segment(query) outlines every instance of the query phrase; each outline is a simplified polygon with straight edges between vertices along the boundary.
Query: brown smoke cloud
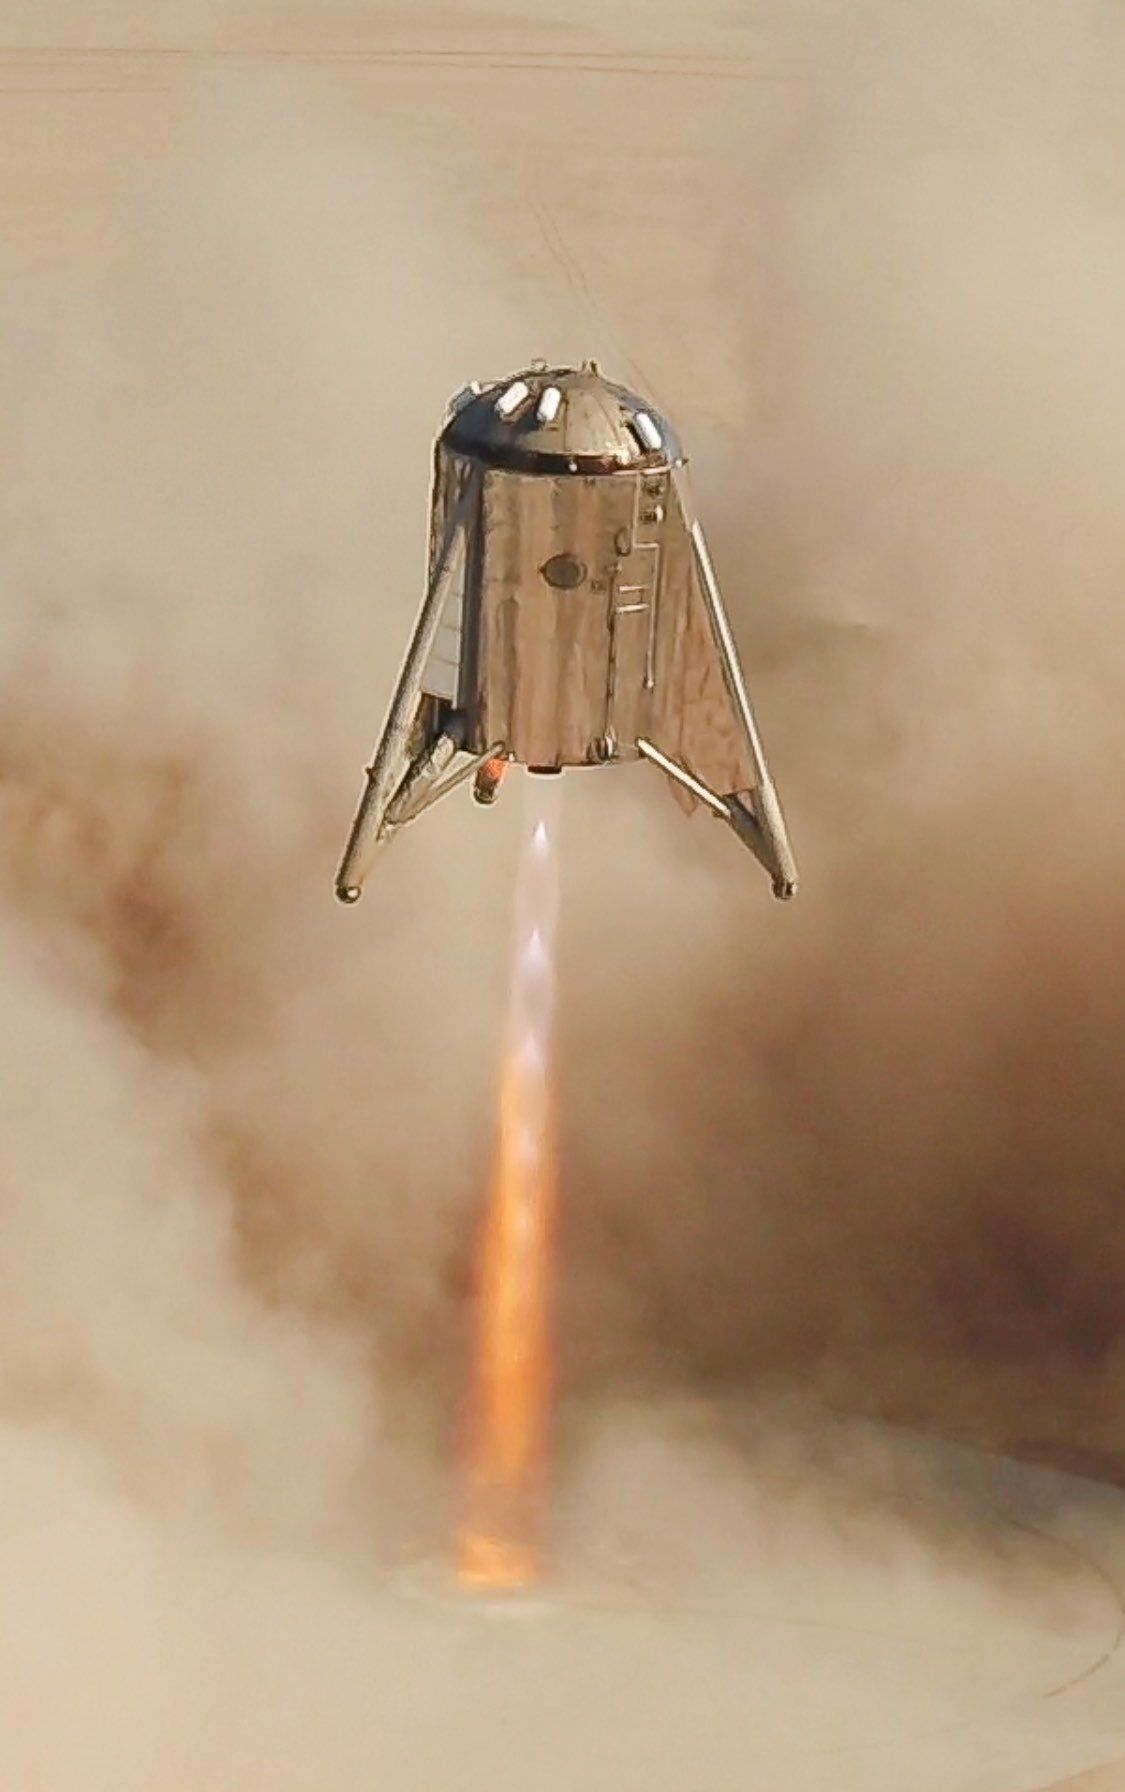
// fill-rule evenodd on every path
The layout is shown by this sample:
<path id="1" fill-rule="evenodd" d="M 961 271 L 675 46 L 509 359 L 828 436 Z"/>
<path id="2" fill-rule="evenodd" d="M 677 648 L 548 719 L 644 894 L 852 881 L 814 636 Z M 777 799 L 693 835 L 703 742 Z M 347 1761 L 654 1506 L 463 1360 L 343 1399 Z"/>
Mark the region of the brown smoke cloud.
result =
<path id="1" fill-rule="evenodd" d="M 1108 87 L 1125 51 L 1120 19 L 1095 7 L 1061 25 L 1057 12 L 953 9 L 874 8 L 840 37 L 838 79 L 813 95 L 769 167 L 743 167 L 750 203 L 727 263 L 729 289 L 747 295 L 738 362 L 747 407 L 736 456 L 698 453 L 697 468 L 802 860 L 806 890 L 790 912 L 773 912 L 702 821 L 696 833 L 710 875 L 679 869 L 690 850 L 661 815 L 648 824 L 677 867 L 611 891 L 611 992 L 584 998 L 571 1140 L 577 1257 L 635 1328 L 638 1367 L 653 1349 L 722 1377 L 791 1376 L 849 1399 L 998 1437 L 1120 1452 L 1125 1266 L 1119 1232 L 1123 1096 L 1118 907 L 1125 838 L 1113 792 L 1124 740 L 1121 717 L 1125 372 L 1117 341 L 1124 281 Z M 617 1120 L 594 1120 L 608 1086 Z"/>
<path id="2" fill-rule="evenodd" d="M 468 375 L 592 347 L 572 298 L 529 312 L 501 217 L 478 238 L 457 217 L 466 177 L 389 148 L 322 89 L 231 76 L 195 93 L 179 153 L 135 180 L 98 277 L 10 281 L 0 311 L 3 617 L 0 621 L 0 1062 L 5 1093 L 0 1383 L 6 1519 L 28 1612 L 55 1585 L 44 1633 L 68 1639 L 60 1661 L 5 1643 L 3 1662 L 33 1717 L 0 1759 L 19 1792 L 159 1792 L 224 1783 L 273 1792 L 364 1774 L 361 1739 L 325 1751 L 313 1657 L 320 1651 L 349 1698 L 357 1660 L 394 1651 L 393 1621 L 358 1605 L 374 1554 L 433 1550 L 447 1520 L 447 1446 L 463 1362 L 466 1256 L 485 1170 L 507 933 L 513 817 L 452 802 L 395 846 L 357 915 L 331 904 L 331 873 L 417 593 L 430 436 L 444 397 Z M 1112 776 L 1121 756 L 1122 403 L 1119 122 L 1108 103 L 1125 36 L 1112 11 L 942 7 L 922 19 L 888 6 L 823 20 L 834 78 L 795 88 L 772 134 L 734 129 L 715 148 L 740 202 L 695 322 L 709 390 L 734 393 L 718 421 L 691 399 L 682 339 L 630 314 L 631 269 L 599 274 L 609 344 L 684 403 L 699 496 L 729 593 L 806 878 L 799 904 L 778 910 L 732 840 L 680 813 L 644 775 L 568 780 L 564 941 L 565 1284 L 561 1338 L 577 1479 L 560 1531 L 585 1547 L 641 1487 L 667 1486 L 659 1548 L 692 1500 L 734 1537 L 744 1519 L 733 1462 L 683 1471 L 666 1438 L 636 1439 L 636 1389 L 797 1393 L 1103 1465 L 1125 1452 L 1119 1169 L 1123 1100 L 1115 893 L 1125 853 Z M 51 1679 L 83 1689 L 74 1748 L 51 1728 Z M 276 1718 L 295 1684 L 308 1691 L 309 1749 Z M 586 1400 L 607 1383 L 622 1401 L 620 1447 Z M 809 1453 L 770 1456 L 786 1483 L 808 1475 Z M 460 1671 L 428 1639 L 443 1686 Z M 87 1617 L 117 1599 L 108 1634 Z"/>

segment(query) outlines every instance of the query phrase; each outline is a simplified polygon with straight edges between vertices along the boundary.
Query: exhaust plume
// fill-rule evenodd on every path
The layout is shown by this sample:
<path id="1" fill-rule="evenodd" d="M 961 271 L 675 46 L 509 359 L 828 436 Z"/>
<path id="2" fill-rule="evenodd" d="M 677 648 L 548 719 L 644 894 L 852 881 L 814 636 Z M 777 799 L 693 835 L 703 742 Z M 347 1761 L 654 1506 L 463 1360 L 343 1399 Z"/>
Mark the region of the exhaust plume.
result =
<path id="1" fill-rule="evenodd" d="M 468 1432 L 468 1453 L 459 1573 L 466 1585 L 524 1586 L 538 1577 L 546 1485 L 549 1409 L 552 1378 L 550 1356 L 556 1164 L 553 1082 L 555 984 L 554 962 L 558 899 L 557 843 L 559 779 L 525 778 L 526 831 L 517 872 L 515 923 L 506 1025 L 499 1080 L 497 1156 L 481 1245 Z"/>

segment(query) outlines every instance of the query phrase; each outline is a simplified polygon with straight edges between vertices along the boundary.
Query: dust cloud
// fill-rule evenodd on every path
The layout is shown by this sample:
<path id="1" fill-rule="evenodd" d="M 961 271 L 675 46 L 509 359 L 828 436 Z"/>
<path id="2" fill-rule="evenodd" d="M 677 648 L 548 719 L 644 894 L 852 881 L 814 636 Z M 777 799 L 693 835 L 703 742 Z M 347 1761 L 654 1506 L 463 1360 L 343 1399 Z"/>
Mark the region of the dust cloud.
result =
<path id="1" fill-rule="evenodd" d="M 709 874 L 679 869 L 688 851 L 672 820 L 650 823 L 684 881 L 674 894 L 654 863 L 642 881 L 627 866 L 601 924 L 609 976 L 574 1024 L 570 1189 L 589 1304 L 615 1299 L 643 1370 L 655 1352 L 723 1380 L 776 1373 L 866 1407 L 922 1417 L 996 1441 L 1121 1458 L 1125 1271 L 1119 1223 L 1123 1101 L 1118 905 L 1125 836 L 1113 790 L 1122 756 L 1125 370 L 1117 336 L 1125 276 L 1119 229 L 1121 127 L 1109 101 L 1125 52 L 1120 16 L 1107 9 L 991 9 L 884 7 L 849 13 L 836 69 L 765 165 L 730 162 L 745 186 L 745 217 L 727 247 L 728 289 L 746 296 L 738 352 L 747 413 L 735 457 L 698 452 L 695 462 L 805 876 L 799 907 L 769 913 L 704 819 L 695 824 Z M 614 1087 L 613 1122 L 593 1122 L 603 1086 Z"/>
<path id="2" fill-rule="evenodd" d="M 433 401 L 475 365 L 504 364 L 520 331 L 502 297 L 446 325 L 450 238 L 423 185 L 306 103 L 297 84 L 229 78 L 200 90 L 198 127 L 210 146 L 149 177 L 138 169 L 111 267 L 87 285 L 12 281 L 3 303 L 4 597 L 0 665 L 6 718 L 0 779 L 4 1233 L 0 1334 L 5 1610 L 3 1665 L 14 1717 L 0 1742 L 0 1778 L 24 1792 L 189 1792 L 217 1782 L 282 1787 L 285 1724 L 263 1751 L 259 1713 L 225 1714 L 262 1681 L 246 1628 L 290 1626 L 299 1650 L 348 1649 L 334 1578 L 446 1541 L 452 1408 L 444 1382 L 462 1363 L 459 1296 L 467 1241 L 488 1158 L 491 1073 L 507 931 L 504 845 L 474 869 L 466 811 L 388 864 L 383 914 L 358 931 L 331 900 L 333 866 L 416 594 Z M 286 1563 L 275 1591 L 226 1596 L 272 1550 Z"/>
<path id="3" fill-rule="evenodd" d="M 564 317 L 522 308 L 502 258 L 463 228 L 443 183 L 300 83 L 229 75 L 197 89 L 181 155 L 132 179 L 113 256 L 90 278 L 12 277 L 1 300 L 0 951 L 4 966 L 0 1426 L 6 1638 L 0 1663 L 20 1720 L 0 1740 L 0 1777 L 23 1792 L 279 1792 L 363 1774 L 361 1742 L 325 1732 L 395 1644 L 393 1618 L 370 1600 L 376 1563 L 433 1556 L 448 1526 L 447 1448 L 464 1359 L 467 1254 L 487 1163 L 514 840 L 511 817 L 453 803 L 397 846 L 357 915 L 332 905 L 331 875 L 417 591 L 429 439 L 442 399 L 469 374 L 499 372 L 538 352 L 583 353 Z M 742 636 L 807 886 L 791 911 L 776 910 L 734 843 L 628 779 L 572 781 L 564 938 L 565 1288 L 560 1333 L 579 1486 L 568 1519 L 579 1555 L 634 1485 L 680 1484 L 656 1396 L 792 1393 L 1025 1448 L 1125 1454 L 1119 1167 L 1124 1088 L 1114 891 L 1125 850 L 1113 772 L 1120 761 L 1123 403 L 1120 124 L 1111 105 L 1125 34 L 1111 10 L 941 6 L 924 16 L 877 6 L 819 18 L 836 55 L 835 79 L 798 88 L 768 158 L 735 133 L 720 147 L 744 204 L 726 244 L 722 326 L 745 402 L 736 448 L 695 421 L 695 477 Z M 724 1538 L 739 1532 L 739 1477 L 688 1438 L 701 1463 L 691 1494 Z M 622 1404 L 627 1471 L 588 1402 L 596 1386 Z M 390 1760 L 388 1785 L 427 1783 Z"/>

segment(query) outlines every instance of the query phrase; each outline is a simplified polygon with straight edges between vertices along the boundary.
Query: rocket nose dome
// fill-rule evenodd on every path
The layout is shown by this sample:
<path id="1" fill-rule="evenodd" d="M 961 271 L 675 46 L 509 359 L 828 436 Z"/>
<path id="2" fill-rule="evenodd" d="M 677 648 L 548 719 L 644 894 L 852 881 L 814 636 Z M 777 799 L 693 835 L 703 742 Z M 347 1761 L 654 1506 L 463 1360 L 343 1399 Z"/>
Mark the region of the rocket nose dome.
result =
<path id="1" fill-rule="evenodd" d="M 454 400 L 441 440 L 451 450 L 495 466 L 529 471 L 599 473 L 674 464 L 684 459 L 677 438 L 668 421 L 631 390 L 607 380 L 592 360 L 579 368 L 550 368 L 539 364 L 486 387 L 468 387 Z"/>

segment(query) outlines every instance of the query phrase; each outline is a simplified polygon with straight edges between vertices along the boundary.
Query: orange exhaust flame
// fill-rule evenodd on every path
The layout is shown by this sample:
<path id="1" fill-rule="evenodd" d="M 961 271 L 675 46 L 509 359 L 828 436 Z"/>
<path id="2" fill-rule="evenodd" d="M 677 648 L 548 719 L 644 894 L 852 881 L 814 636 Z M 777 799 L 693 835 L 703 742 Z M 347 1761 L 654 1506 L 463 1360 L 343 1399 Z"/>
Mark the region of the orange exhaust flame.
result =
<path id="1" fill-rule="evenodd" d="M 509 1011 L 509 1035 L 500 1076 L 496 1165 L 480 1250 L 477 1311 L 458 1575 L 464 1585 L 516 1589 L 537 1579 L 546 1477 L 551 1384 L 550 1329 L 554 1180 L 550 1090 L 550 1041 L 553 1005 L 554 866 L 546 824 L 541 820 L 533 827 L 521 865 L 517 902 L 517 932 Z"/>
<path id="2" fill-rule="evenodd" d="M 550 1384 L 549 1331 L 551 1189 L 547 1163 L 530 1146 L 538 1098 L 518 1060 L 509 1059 L 504 1066 L 500 1097 L 500 1134 L 495 1179 L 482 1244 L 466 1514 L 461 1540 L 459 1578 L 477 1585 L 520 1586 L 536 1578 L 541 1505 L 544 1493 Z"/>

